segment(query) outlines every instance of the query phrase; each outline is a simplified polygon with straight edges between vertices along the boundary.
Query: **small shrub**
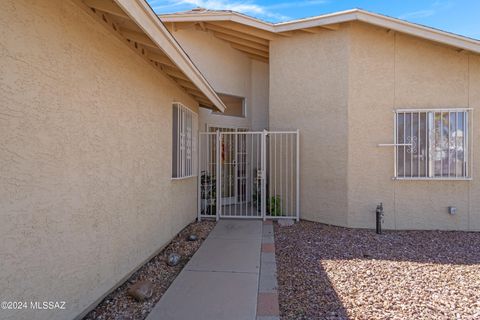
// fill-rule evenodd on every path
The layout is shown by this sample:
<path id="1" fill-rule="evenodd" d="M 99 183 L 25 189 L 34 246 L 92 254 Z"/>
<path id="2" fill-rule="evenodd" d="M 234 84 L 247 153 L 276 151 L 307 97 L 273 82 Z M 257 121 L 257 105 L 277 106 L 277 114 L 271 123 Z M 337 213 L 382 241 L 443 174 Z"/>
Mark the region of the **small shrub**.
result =
<path id="1" fill-rule="evenodd" d="M 271 217 L 272 216 L 281 216 L 282 212 L 281 211 L 282 209 L 281 200 L 280 196 L 273 196 L 268 200 L 270 200 L 268 204 L 268 211 Z"/>

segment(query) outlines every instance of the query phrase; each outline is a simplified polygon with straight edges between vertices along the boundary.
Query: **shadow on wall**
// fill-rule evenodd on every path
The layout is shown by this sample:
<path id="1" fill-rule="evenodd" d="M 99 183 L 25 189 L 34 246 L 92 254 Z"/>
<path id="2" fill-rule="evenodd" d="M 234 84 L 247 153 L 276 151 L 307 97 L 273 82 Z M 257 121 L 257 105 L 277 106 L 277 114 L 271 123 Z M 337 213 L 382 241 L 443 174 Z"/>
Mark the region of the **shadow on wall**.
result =
<path id="1" fill-rule="evenodd" d="M 306 221 L 302 221 L 291 227 L 281 227 L 275 224 L 275 242 L 278 271 L 279 300 L 282 317 L 288 319 L 349 319 L 347 308 L 340 297 L 336 286 L 341 286 L 342 293 L 348 292 L 347 299 L 355 299 L 357 303 L 369 298 L 380 300 L 387 297 L 378 297 L 378 283 L 399 294 L 407 294 L 423 274 L 434 268 L 434 272 L 425 277 L 426 281 L 435 281 L 435 270 L 447 270 L 452 267 L 480 265 L 480 254 L 472 252 L 480 248 L 480 233 L 470 232 L 438 231 L 385 231 L 383 235 L 377 235 L 374 230 L 344 228 Z M 400 284 L 393 282 L 396 276 L 410 278 L 401 280 Z M 358 277 L 365 281 L 356 288 L 354 283 Z M 411 273 L 404 269 L 406 264 L 415 270 Z M 368 291 L 367 286 L 374 287 L 372 291 Z M 352 300 L 347 304 L 352 308 Z M 363 292 L 352 292 L 358 289 Z M 437 283 L 442 287 L 442 281 Z"/>

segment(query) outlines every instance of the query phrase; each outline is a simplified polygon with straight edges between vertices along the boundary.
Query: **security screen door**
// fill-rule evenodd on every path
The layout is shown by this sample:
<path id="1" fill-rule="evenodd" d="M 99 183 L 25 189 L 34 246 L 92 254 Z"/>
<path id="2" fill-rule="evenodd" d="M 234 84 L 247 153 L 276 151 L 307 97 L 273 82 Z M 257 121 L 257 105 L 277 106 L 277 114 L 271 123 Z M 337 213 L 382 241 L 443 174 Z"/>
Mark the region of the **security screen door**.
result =
<path id="1" fill-rule="evenodd" d="M 247 162 L 246 143 L 246 135 L 237 135 L 236 132 L 246 132 L 249 130 L 242 128 L 209 127 L 209 131 L 213 133 L 218 131 L 222 133 L 222 138 L 220 147 L 221 185 L 221 200 L 223 205 L 234 205 L 246 201 L 247 171 L 247 166 L 250 164 Z M 216 160 L 214 157 L 213 162 L 216 166 Z"/>

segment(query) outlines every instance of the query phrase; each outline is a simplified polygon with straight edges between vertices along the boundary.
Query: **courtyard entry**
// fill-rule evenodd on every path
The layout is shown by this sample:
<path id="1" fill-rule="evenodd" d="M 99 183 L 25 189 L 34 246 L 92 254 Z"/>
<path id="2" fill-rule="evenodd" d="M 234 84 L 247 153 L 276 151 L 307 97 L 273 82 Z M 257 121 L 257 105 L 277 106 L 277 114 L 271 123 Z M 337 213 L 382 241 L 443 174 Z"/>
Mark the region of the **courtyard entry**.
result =
<path id="1" fill-rule="evenodd" d="M 299 131 L 250 131 L 244 128 L 231 128 L 209 127 L 208 132 L 199 133 L 199 172 L 198 195 L 198 218 L 264 218 L 282 218 L 299 219 Z"/>

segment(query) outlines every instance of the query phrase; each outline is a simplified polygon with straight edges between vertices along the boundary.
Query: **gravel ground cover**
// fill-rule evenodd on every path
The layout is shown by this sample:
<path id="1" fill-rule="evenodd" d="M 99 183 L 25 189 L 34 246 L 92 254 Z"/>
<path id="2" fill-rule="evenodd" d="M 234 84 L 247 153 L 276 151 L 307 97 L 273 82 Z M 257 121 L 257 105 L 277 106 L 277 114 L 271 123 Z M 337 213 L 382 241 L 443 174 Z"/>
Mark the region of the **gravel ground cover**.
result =
<path id="1" fill-rule="evenodd" d="M 193 223 L 184 228 L 161 252 L 144 265 L 136 272 L 123 284 L 106 297 L 98 306 L 84 317 L 84 320 L 143 320 L 153 308 L 189 260 L 198 249 L 215 225 L 215 222 L 209 221 L 202 221 Z M 153 294 L 151 298 L 143 302 L 138 302 L 126 293 L 131 285 L 142 280 L 148 280 L 152 282 L 153 286 Z M 182 258 L 180 263 L 174 267 L 168 266 L 166 262 L 169 254 L 174 252 L 180 254 Z M 197 241 L 187 241 L 187 237 L 191 234 L 195 234 L 199 237 Z"/>
<path id="2" fill-rule="evenodd" d="M 302 221 L 290 227 L 281 227 L 275 224 L 275 242 L 278 276 L 280 310 L 282 319 L 448 319 L 480 319 L 480 233 L 467 232 L 411 231 L 387 231 L 382 235 L 377 235 L 371 230 L 349 229 Z"/>

